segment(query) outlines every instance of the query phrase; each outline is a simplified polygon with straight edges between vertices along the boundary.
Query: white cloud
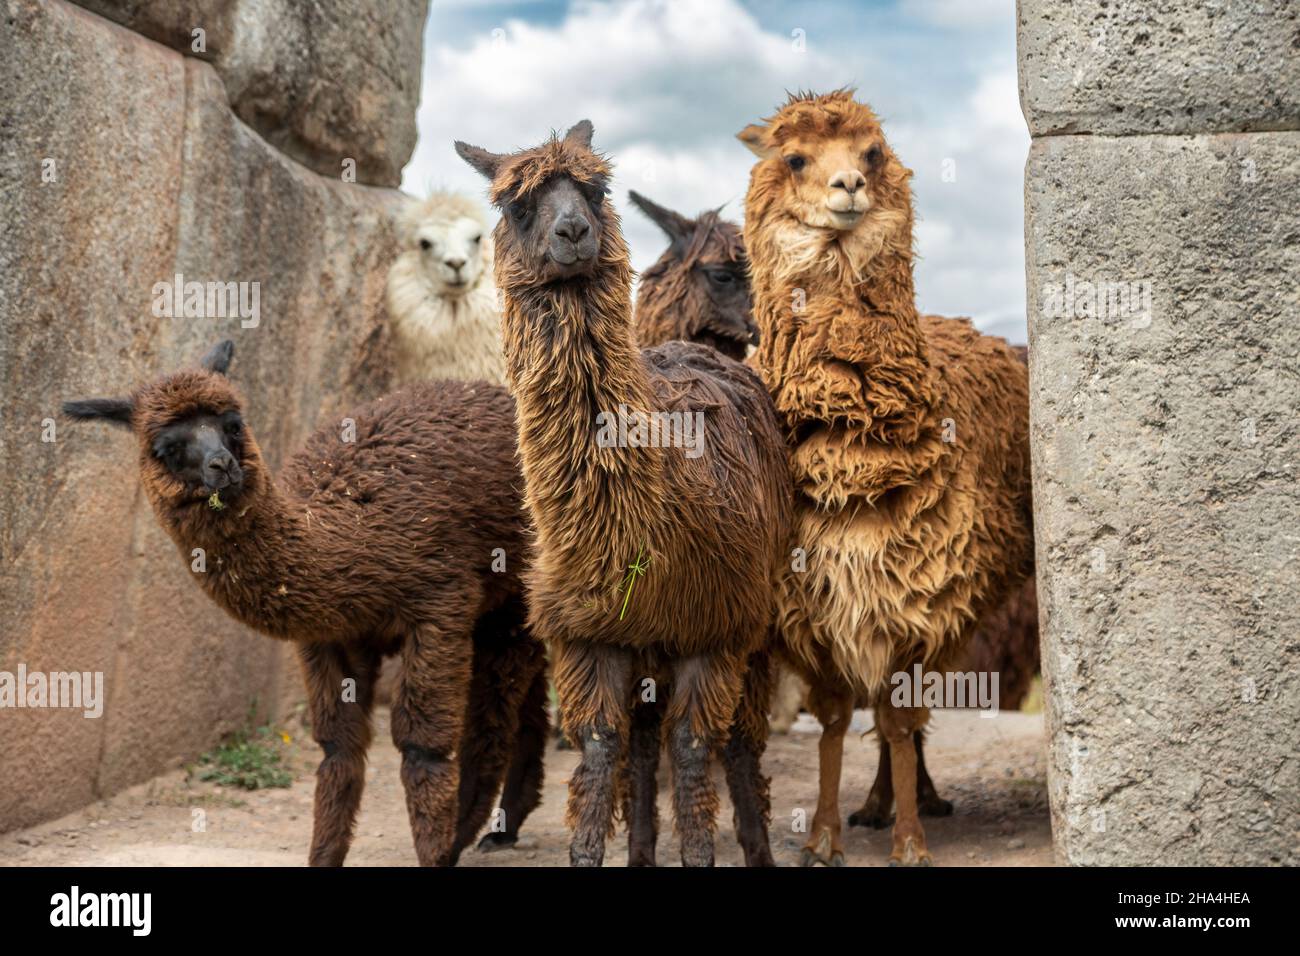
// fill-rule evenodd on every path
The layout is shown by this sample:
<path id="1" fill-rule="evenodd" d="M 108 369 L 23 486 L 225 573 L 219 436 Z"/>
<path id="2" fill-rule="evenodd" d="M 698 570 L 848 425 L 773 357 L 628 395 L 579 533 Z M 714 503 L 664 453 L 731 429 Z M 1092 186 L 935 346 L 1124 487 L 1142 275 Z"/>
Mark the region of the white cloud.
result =
<path id="1" fill-rule="evenodd" d="M 740 220 L 752 157 L 733 137 L 745 124 L 772 113 L 791 88 L 827 89 L 857 82 L 881 110 L 892 146 L 914 170 L 918 213 L 918 297 L 925 310 L 974 316 L 979 324 L 1023 322 L 1022 170 L 1029 139 L 1018 106 L 1010 2 L 903 2 L 904 13 L 957 26 L 962 16 L 1005 17 L 1006 41 L 987 39 L 967 50 L 966 38 L 930 28 L 934 41 L 924 59 L 890 41 L 875 20 L 834 35 L 812 24 L 802 53 L 783 23 L 767 29 L 737 0 L 617 0 L 611 4 L 577 0 L 553 23 L 513 18 L 496 23 L 491 6 L 473 17 L 474 32 L 439 37 L 438 5 L 432 13 L 419 118 L 420 142 L 403 178 L 406 190 L 420 194 L 433 185 L 484 193 L 484 182 L 452 152 L 457 138 L 500 152 L 530 145 L 586 116 L 594 122 L 596 147 L 610 154 L 615 164 L 614 194 L 637 269 L 651 264 L 664 248 L 663 236 L 625 200 L 629 187 L 687 215 L 726 203 L 729 215 Z M 955 163 L 956 181 L 943 181 L 943 160 Z"/>
<path id="2" fill-rule="evenodd" d="M 751 156 L 733 137 L 740 128 L 774 109 L 789 87 L 838 85 L 837 65 L 816 52 L 797 52 L 792 39 L 763 31 L 753 17 L 734 0 L 693 0 L 689 3 L 654 0 L 626 0 L 611 4 L 575 2 L 560 25 L 552 27 L 511 19 L 455 46 L 435 41 L 427 52 L 419 121 L 420 141 L 403 179 L 408 191 L 421 192 L 434 185 L 482 191 L 484 183 L 453 154 L 452 141 L 459 138 L 499 152 L 530 145 L 586 116 L 594 122 L 596 146 L 612 156 L 617 170 L 616 195 L 621 199 L 630 185 L 687 214 L 744 196 Z M 649 250 L 634 242 L 634 258 L 642 267 L 658 256 L 660 241 L 652 232 L 655 246 Z"/>
<path id="3" fill-rule="evenodd" d="M 902 0 L 901 8 L 905 14 L 937 26 L 947 28 L 965 28 L 985 26 L 1011 20 L 1015 15 L 1015 0 Z"/>

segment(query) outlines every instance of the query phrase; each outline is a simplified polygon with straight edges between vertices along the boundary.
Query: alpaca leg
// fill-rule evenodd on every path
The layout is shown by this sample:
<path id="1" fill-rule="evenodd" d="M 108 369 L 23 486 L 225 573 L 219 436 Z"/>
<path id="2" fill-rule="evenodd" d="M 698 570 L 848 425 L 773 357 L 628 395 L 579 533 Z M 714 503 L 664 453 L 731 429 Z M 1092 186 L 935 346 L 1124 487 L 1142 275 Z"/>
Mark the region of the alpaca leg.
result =
<path id="1" fill-rule="evenodd" d="M 444 631 L 427 624 L 412 631 L 402 649 L 402 668 L 392 709 L 392 738 L 401 753 L 401 774 L 417 856 L 420 866 L 444 866 L 452 864 L 458 816 L 458 757 L 471 680 L 473 645 L 470 634 Z"/>
<path id="2" fill-rule="evenodd" d="M 535 672 L 544 665 L 543 646 L 529 638 L 522 625 L 523 606 L 509 605 L 482 617 L 475 628 L 473 670 L 460 753 L 459 816 L 453 860 L 474 838 L 492 813 L 494 802 L 518 742 L 523 701 L 531 689 Z M 503 809 L 495 837 L 508 830 L 517 835 L 517 823 L 507 818 Z"/>
<path id="3" fill-rule="evenodd" d="M 581 749 L 581 760 L 570 779 L 566 820 L 571 829 L 570 861 L 572 866 L 600 866 L 603 861 L 606 842 L 613 833 L 618 764 L 625 754 L 629 731 L 628 704 L 632 674 L 632 654 L 625 648 L 606 644 L 555 640 L 552 644 L 554 676 L 567 736 Z"/>
<path id="4" fill-rule="evenodd" d="M 767 711 L 772 688 L 773 661 L 765 650 L 750 655 L 738 708 L 723 755 L 728 787 L 735 810 L 736 837 L 742 848 L 747 866 L 774 866 L 768 830 L 770 823 L 770 780 L 762 773 L 761 760 L 766 748 L 768 730 Z"/>
<path id="5" fill-rule="evenodd" d="M 881 829 L 887 827 L 893 819 L 893 805 L 894 797 L 889 745 L 877 726 L 876 735 L 879 747 L 879 756 L 876 774 L 871 788 L 861 809 L 851 814 L 848 819 L 849 825 Z"/>
<path id="6" fill-rule="evenodd" d="M 312 840 L 309 861 L 312 866 L 342 866 L 352 841 L 356 816 L 364 785 L 365 754 L 371 739 L 370 717 L 380 657 L 377 653 L 364 653 L 333 644 L 300 645 L 298 651 L 306 683 L 313 737 L 326 754 L 317 769 Z M 351 679 L 355 685 L 344 684 Z"/>
<path id="7" fill-rule="evenodd" d="M 747 657 L 736 652 L 686 657 L 674 662 L 673 689 L 666 719 L 673 778 L 673 800 L 676 828 L 680 841 L 683 866 L 712 866 L 714 861 L 714 833 L 719 802 L 709 774 L 709 761 L 712 750 L 726 740 L 738 707 Z"/>
<path id="8" fill-rule="evenodd" d="M 657 797 L 657 775 L 662 738 L 663 701 L 637 702 L 632 709 L 624 799 L 624 815 L 628 825 L 628 866 L 655 866 L 658 828 Z"/>
<path id="9" fill-rule="evenodd" d="M 876 722 L 890 747 L 892 779 L 897 811 L 893 834 L 893 844 L 889 859 L 890 865 L 918 865 L 927 866 L 932 863 L 919 817 L 917 795 L 917 755 L 915 734 L 929 717 L 925 708 L 897 708 L 885 701 L 876 707 Z"/>
<path id="10" fill-rule="evenodd" d="M 914 742 L 917 756 L 918 800 L 918 808 L 921 816 L 942 817 L 952 815 L 954 807 L 952 802 L 940 797 L 935 786 L 926 769 L 923 750 L 924 733 L 918 729 L 914 734 Z"/>
<path id="11" fill-rule="evenodd" d="M 477 848 L 485 852 L 515 845 L 522 823 L 541 801 L 544 753 L 549 734 L 548 683 L 545 656 L 539 653 L 534 665 L 535 672 L 520 708 L 518 727 L 514 750 L 507 772 L 500 805 L 505 825 L 504 831 L 485 834 Z"/>
<path id="12" fill-rule="evenodd" d="M 818 862 L 831 866 L 842 866 L 844 862 L 838 799 L 843 757 L 843 742 L 852 714 L 852 696 L 839 687 L 815 686 L 809 692 L 809 705 L 823 727 L 819 745 L 819 793 L 810 836 L 801 854 L 800 865 L 811 866 Z"/>
<path id="13" fill-rule="evenodd" d="M 883 829 L 893 821 L 893 785 L 889 744 L 878 731 L 876 736 L 879 744 L 879 759 L 876 775 L 871 789 L 862 808 L 849 816 L 849 825 Z M 917 796 L 919 813 L 923 816 L 941 817 L 951 815 L 953 811 L 953 803 L 940 797 L 925 767 L 923 747 L 924 736 L 921 731 L 916 731 L 914 736 L 917 758 Z"/>

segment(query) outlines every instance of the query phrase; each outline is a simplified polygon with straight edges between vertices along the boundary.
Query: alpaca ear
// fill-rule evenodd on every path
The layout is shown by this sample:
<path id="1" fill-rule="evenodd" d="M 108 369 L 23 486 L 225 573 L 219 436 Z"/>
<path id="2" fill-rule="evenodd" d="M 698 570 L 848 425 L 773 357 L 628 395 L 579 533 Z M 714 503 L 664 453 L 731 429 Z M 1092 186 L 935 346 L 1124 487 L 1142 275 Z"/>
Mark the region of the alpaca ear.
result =
<path id="1" fill-rule="evenodd" d="M 695 222 L 677 213 L 659 205 L 633 190 L 629 190 L 629 198 L 643 213 L 662 229 L 673 243 L 680 244 L 688 242 L 695 229 Z"/>
<path id="2" fill-rule="evenodd" d="M 767 138 L 767 127 L 759 124 L 751 124 L 736 134 L 737 138 L 760 159 L 765 159 L 772 155 L 774 151 Z"/>
<path id="3" fill-rule="evenodd" d="M 62 409 L 64 415 L 77 420 L 104 420 L 119 426 L 130 428 L 134 409 L 133 401 L 128 398 L 102 398 L 63 402 Z"/>
<path id="4" fill-rule="evenodd" d="M 503 155 L 490 152 L 480 147 L 473 146 L 461 141 L 455 141 L 454 148 L 458 155 L 481 174 L 489 180 L 494 180 L 498 169 L 505 158 Z"/>
<path id="5" fill-rule="evenodd" d="M 582 119 L 567 131 L 564 139 L 565 143 L 571 143 L 590 150 L 594 129 L 590 120 Z"/>
<path id="6" fill-rule="evenodd" d="M 209 371 L 222 375 L 226 374 L 233 356 L 234 344 L 232 340 L 227 339 L 214 345 L 200 362 L 201 367 Z"/>

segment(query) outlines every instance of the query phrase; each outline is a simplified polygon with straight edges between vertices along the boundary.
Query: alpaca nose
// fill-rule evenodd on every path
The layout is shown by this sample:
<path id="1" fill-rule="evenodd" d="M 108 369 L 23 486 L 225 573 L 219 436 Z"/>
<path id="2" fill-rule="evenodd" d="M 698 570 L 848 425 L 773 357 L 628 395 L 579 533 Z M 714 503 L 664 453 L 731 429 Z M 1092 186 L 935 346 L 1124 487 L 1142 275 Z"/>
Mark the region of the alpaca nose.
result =
<path id="1" fill-rule="evenodd" d="M 828 187 L 833 189 L 838 188 L 844 189 L 850 195 L 852 195 L 866 184 L 865 176 L 858 170 L 840 170 L 833 175 L 828 182 Z"/>
<path id="2" fill-rule="evenodd" d="M 445 264 L 453 270 L 457 272 L 466 264 L 466 260 L 463 258 L 448 258 L 444 260 Z"/>
<path id="3" fill-rule="evenodd" d="M 558 220 L 554 228 L 555 234 L 575 244 L 588 234 L 590 226 L 585 218 L 577 215 L 569 215 Z"/>
<path id="4" fill-rule="evenodd" d="M 209 455 L 204 462 L 204 480 L 208 487 L 218 489 L 240 480 L 242 476 L 242 471 L 232 455 L 227 451 L 223 450 Z"/>

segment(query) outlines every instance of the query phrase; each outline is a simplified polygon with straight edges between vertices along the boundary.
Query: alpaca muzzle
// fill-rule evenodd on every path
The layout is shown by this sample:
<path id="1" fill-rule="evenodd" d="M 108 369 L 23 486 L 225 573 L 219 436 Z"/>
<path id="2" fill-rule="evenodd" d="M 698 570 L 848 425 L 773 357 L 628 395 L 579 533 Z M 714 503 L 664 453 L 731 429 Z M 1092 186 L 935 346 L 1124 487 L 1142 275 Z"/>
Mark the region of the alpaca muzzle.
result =
<path id="1" fill-rule="evenodd" d="M 229 452 L 223 450 L 209 455 L 205 458 L 203 470 L 203 480 L 205 488 L 210 491 L 217 491 L 238 486 L 242 482 L 243 476 L 242 468 Z"/>

